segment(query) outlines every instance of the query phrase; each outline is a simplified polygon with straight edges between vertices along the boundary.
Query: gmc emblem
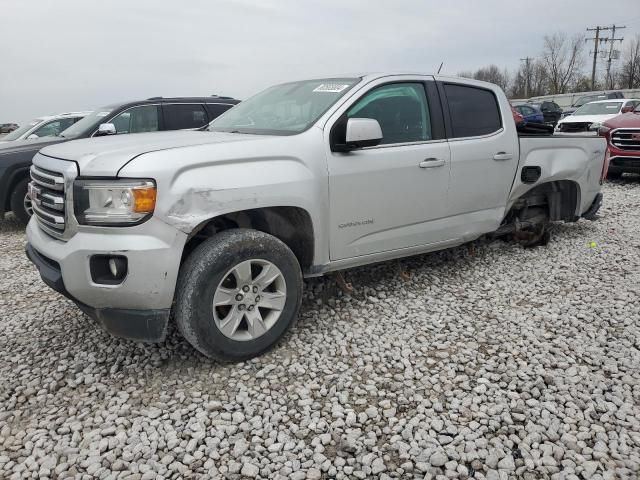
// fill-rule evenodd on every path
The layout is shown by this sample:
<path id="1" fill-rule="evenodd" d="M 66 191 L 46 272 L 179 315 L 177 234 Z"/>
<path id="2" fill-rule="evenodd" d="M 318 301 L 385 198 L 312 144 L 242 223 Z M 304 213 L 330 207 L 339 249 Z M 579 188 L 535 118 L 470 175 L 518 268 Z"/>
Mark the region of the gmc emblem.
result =
<path id="1" fill-rule="evenodd" d="M 39 206 L 41 205 L 42 198 L 41 200 L 40 196 L 41 190 L 33 185 L 33 183 L 29 183 L 28 186 L 28 194 L 31 199 L 32 202 Z"/>

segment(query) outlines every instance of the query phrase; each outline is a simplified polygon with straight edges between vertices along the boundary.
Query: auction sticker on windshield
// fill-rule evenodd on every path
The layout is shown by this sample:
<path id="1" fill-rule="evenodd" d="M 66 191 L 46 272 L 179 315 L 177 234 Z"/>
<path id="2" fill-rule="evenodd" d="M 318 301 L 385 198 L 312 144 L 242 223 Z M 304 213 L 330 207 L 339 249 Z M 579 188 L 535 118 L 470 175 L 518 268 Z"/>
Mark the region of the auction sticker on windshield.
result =
<path id="1" fill-rule="evenodd" d="M 313 90 L 313 92 L 338 93 L 341 92 L 349 87 L 351 85 L 347 84 L 326 83 L 320 85 Z"/>

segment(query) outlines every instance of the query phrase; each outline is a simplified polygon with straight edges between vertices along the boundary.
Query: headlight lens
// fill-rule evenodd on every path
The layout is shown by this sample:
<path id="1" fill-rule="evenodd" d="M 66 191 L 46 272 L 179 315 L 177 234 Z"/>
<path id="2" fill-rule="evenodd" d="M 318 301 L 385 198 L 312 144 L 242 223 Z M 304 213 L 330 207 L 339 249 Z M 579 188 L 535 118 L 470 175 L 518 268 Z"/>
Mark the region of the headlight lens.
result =
<path id="1" fill-rule="evenodd" d="M 140 223 L 150 217 L 155 209 L 156 197 L 156 190 L 155 181 L 148 179 L 134 180 L 130 179 L 114 180 L 88 179 L 77 179 L 74 185 L 74 210 L 78 223 L 85 225 L 97 225 L 126 226 Z"/>
<path id="2" fill-rule="evenodd" d="M 602 123 L 596 122 L 595 122 L 590 125 L 589 130 L 593 130 L 591 131 L 598 130 L 602 125 Z"/>

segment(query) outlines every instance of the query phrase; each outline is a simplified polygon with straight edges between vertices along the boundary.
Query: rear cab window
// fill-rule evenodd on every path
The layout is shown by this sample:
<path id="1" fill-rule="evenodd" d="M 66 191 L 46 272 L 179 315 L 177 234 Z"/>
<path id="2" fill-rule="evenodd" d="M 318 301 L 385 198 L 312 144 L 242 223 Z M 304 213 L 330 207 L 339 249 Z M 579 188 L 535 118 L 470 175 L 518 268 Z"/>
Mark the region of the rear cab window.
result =
<path id="1" fill-rule="evenodd" d="M 445 83 L 444 88 L 451 121 L 451 131 L 450 138 L 459 138 L 484 136 L 496 133 L 502 129 L 502 123 L 500 110 L 497 98 L 493 92 L 485 88 L 459 84 Z"/>

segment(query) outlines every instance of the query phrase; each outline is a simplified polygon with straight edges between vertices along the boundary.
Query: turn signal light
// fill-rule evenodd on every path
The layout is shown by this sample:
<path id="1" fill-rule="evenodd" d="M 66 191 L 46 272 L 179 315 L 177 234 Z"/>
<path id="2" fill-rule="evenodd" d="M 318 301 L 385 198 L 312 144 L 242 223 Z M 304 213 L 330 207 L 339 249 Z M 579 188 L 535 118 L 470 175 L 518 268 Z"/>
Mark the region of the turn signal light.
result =
<path id="1" fill-rule="evenodd" d="M 150 213 L 154 211 L 156 202 L 157 191 L 155 186 L 146 186 L 132 189 L 134 199 L 133 206 L 133 211 L 137 213 Z"/>

